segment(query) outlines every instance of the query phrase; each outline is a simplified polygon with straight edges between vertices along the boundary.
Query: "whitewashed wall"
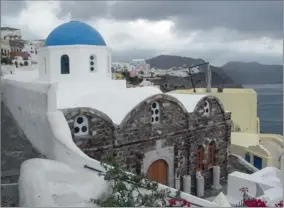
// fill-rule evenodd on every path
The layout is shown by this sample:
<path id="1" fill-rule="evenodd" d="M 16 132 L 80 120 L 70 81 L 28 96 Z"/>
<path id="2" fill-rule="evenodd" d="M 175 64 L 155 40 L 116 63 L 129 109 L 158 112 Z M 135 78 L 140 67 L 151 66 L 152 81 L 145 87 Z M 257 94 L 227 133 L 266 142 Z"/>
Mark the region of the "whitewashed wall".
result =
<path id="1" fill-rule="evenodd" d="M 2 79 L 1 81 L 2 99 L 9 109 L 12 114 L 14 118 L 25 133 L 25 134 L 38 151 L 47 156 L 52 148 L 52 139 L 50 138 L 52 134 L 46 115 L 47 111 L 53 111 L 56 107 L 56 99 L 55 88 L 53 84 L 35 83 L 37 82 L 31 83 L 18 81 L 14 80 Z"/>
<path id="2" fill-rule="evenodd" d="M 56 109 L 56 85 L 42 82 L 30 82 L 2 79 L 1 85 L 3 96 L 2 98 L 5 103 L 33 146 L 41 153 L 51 159 L 62 162 L 75 170 L 85 172 L 84 164 L 102 171 L 104 170 L 99 161 L 91 159 L 87 156 L 74 144 L 70 130 L 66 120 L 62 112 Z M 48 176 L 47 170 L 51 172 L 55 170 L 47 168 L 44 178 L 38 171 L 36 174 L 39 178 L 35 181 L 35 175 L 31 178 L 31 173 L 35 173 L 27 168 L 21 168 L 21 172 L 25 171 L 29 177 L 25 177 L 21 176 L 20 184 L 21 200 L 23 206 L 54 206 L 54 202 L 50 195 L 45 195 L 46 198 L 39 201 L 36 197 L 38 192 L 42 195 L 46 194 L 42 188 L 49 186 L 53 195 L 56 194 L 46 179 Z M 189 194 L 182 193 L 182 197 L 192 203 L 202 206 L 211 207 L 217 204 L 207 201 Z M 103 192 L 108 187 L 107 183 L 101 182 L 93 177 L 92 184 L 100 184 L 101 186 L 99 190 Z M 159 184 L 160 189 L 169 188 Z M 72 188 L 72 183 L 65 185 Z M 170 188 L 173 193 L 177 190 Z M 98 195 L 102 192 L 95 192 Z M 78 174 L 73 179 L 78 178 Z M 63 197 L 63 201 L 68 199 Z M 25 189 L 29 186 L 29 190 Z"/>

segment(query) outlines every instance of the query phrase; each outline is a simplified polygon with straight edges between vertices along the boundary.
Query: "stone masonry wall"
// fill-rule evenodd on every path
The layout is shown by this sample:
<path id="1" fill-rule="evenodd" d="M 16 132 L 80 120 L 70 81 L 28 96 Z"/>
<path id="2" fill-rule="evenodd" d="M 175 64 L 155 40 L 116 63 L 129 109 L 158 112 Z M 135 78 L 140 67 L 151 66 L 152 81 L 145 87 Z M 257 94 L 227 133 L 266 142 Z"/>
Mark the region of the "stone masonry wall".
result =
<path id="1" fill-rule="evenodd" d="M 73 140 L 78 147 L 88 156 L 97 160 L 101 160 L 102 156 L 112 152 L 113 148 L 113 143 L 114 125 L 109 117 L 102 113 L 94 109 L 88 108 L 73 108 L 71 109 L 63 109 L 62 111 L 67 121 L 70 128 Z M 74 138 L 74 120 L 78 115 L 83 115 L 87 116 L 89 124 L 88 135 Z"/>
<path id="2" fill-rule="evenodd" d="M 116 128 L 115 133 L 115 142 L 117 146 L 115 148 L 117 152 L 124 152 L 117 155 L 117 160 L 122 164 L 124 164 L 126 158 L 132 158 L 133 156 L 132 152 L 134 152 L 139 155 L 143 155 L 150 151 L 154 150 L 156 146 L 156 141 L 162 139 L 164 140 L 167 146 L 173 146 L 179 143 L 186 138 L 186 134 L 184 134 L 184 137 L 177 137 L 176 135 L 187 131 L 188 122 L 187 115 L 184 110 L 180 107 L 176 101 L 166 95 L 162 96 L 157 96 L 147 100 L 139 105 L 139 107 L 130 112 L 124 121 L 120 126 Z M 151 119 L 151 104 L 154 102 L 158 103 L 160 107 L 160 122 L 158 123 L 152 124 Z M 130 169 L 127 169 L 135 173 L 134 168 L 135 169 L 133 164 L 127 164 L 130 162 L 134 163 L 134 160 L 129 159 L 126 165 L 134 167 Z M 143 157 L 142 157 L 140 163 L 141 167 L 143 164 Z M 130 151 L 126 151 L 127 149 L 132 150 Z M 174 168 L 173 166 L 168 168 Z"/>
<path id="3" fill-rule="evenodd" d="M 190 113 L 186 112 L 182 104 L 169 95 L 163 94 L 149 98 L 142 102 L 125 117 L 121 124 L 114 125 L 108 116 L 98 111 L 88 108 L 82 108 L 66 109 L 62 110 L 67 120 L 72 133 L 74 142 L 90 157 L 99 160 L 106 154 L 113 154 L 124 169 L 137 174 L 146 173 L 142 169 L 145 158 L 145 154 L 156 149 L 157 140 L 163 140 L 161 148 L 166 147 L 174 147 L 174 162 L 173 167 L 168 167 L 173 169 L 176 177 L 180 179 L 181 191 L 182 189 L 182 176 L 187 175 L 191 175 L 192 181 L 192 193 L 196 193 L 196 150 L 199 145 L 203 146 L 205 155 L 204 166 L 201 172 L 205 179 L 205 189 L 211 188 L 213 181 L 213 176 L 212 169 L 207 166 L 208 144 L 213 141 L 216 147 L 215 152 L 214 165 L 219 165 L 221 169 L 221 183 L 227 183 L 228 152 L 230 143 L 231 119 L 230 113 L 225 113 L 222 104 L 214 97 L 209 96 L 200 101 L 194 112 Z M 89 135 L 82 138 L 74 138 L 73 127 L 74 119 L 79 115 L 86 115 L 90 123 Z M 151 124 L 151 104 L 154 102 L 158 103 L 159 108 L 160 122 Z M 210 103 L 210 113 L 204 117 L 204 102 Z"/>

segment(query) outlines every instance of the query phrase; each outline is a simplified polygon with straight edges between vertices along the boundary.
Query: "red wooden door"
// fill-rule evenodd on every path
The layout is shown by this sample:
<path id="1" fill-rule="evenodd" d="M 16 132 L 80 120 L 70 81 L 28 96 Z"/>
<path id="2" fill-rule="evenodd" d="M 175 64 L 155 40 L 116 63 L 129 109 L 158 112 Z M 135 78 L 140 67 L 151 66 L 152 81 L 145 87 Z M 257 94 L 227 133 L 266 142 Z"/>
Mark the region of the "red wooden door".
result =
<path id="1" fill-rule="evenodd" d="M 163 160 L 158 160 L 154 162 L 150 165 L 150 166 L 147 172 L 147 173 L 146 177 L 151 180 L 158 182 L 165 185 L 168 185 L 168 164 Z"/>

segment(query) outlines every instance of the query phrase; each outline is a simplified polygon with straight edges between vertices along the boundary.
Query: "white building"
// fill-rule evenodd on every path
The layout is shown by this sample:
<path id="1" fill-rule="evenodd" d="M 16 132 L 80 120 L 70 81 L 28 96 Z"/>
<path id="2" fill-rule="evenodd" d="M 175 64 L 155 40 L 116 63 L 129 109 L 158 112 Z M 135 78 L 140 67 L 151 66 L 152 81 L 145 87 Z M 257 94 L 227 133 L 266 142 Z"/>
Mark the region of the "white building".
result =
<path id="1" fill-rule="evenodd" d="M 135 67 L 129 63 L 127 62 L 113 62 L 112 64 L 112 68 L 113 68 L 115 72 L 121 72 L 126 71 L 130 72 L 130 71 L 134 70 Z"/>
<path id="2" fill-rule="evenodd" d="M 50 33 L 46 40 L 44 49 L 42 47 L 39 57 L 39 79 L 47 81 L 71 81 L 88 80 L 93 82 L 97 81 L 101 83 L 101 81 L 111 80 L 111 53 L 110 48 L 107 47 L 105 42 L 100 34 L 94 29 L 89 26 L 77 21 L 72 21 L 60 26 Z M 76 33 L 84 34 L 84 36 L 79 39 L 74 34 L 73 28 L 77 28 Z"/>
<path id="3" fill-rule="evenodd" d="M 11 47 L 10 46 L 9 41 L 8 41 L 1 39 L 1 57 L 8 57 L 11 51 Z"/>
<path id="4" fill-rule="evenodd" d="M 150 64 L 146 64 L 148 63 L 144 60 L 146 59 L 132 59 L 130 63 L 134 66 L 134 70 L 136 70 L 137 74 L 143 77 L 149 77 L 151 76 L 150 69 Z M 139 73 L 139 71 L 144 71 L 141 73 Z"/>
<path id="5" fill-rule="evenodd" d="M 21 30 L 19 29 L 8 27 L 1 27 L 1 39 L 6 40 L 21 40 L 22 38 Z"/>
<path id="6" fill-rule="evenodd" d="M 24 52 L 30 53 L 29 54 L 31 58 L 31 61 L 37 63 L 38 61 L 38 53 L 41 47 L 42 49 L 44 45 L 44 41 L 42 40 L 33 40 L 31 41 L 26 41 L 23 49 L 23 53 Z"/>

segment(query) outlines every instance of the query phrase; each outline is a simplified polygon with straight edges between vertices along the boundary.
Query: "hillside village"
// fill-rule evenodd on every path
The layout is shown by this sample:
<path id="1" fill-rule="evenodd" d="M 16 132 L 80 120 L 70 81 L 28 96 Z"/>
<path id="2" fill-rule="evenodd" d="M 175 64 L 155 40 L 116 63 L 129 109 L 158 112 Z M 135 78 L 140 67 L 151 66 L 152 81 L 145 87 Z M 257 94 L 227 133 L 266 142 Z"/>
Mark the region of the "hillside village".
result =
<path id="1" fill-rule="evenodd" d="M 204 86 L 206 75 L 206 66 L 198 67 L 200 66 L 194 67 L 194 65 L 198 65 L 205 62 L 201 60 L 192 60 L 192 64 L 185 64 L 172 66 L 168 67 L 164 66 L 161 68 L 155 66 L 159 66 L 160 59 L 164 56 L 160 56 L 149 60 L 141 59 L 136 59 L 126 62 L 111 62 L 112 78 L 116 80 L 127 79 L 130 87 L 137 86 L 158 86 L 168 91 L 179 88 L 190 88 L 193 86 L 192 81 L 189 75 L 195 76 L 197 73 L 196 84 L 197 87 Z M 2 67 L 2 73 L 13 73 L 13 68 L 9 67 L 12 65 L 16 68 L 25 66 L 25 69 L 34 68 L 38 61 L 38 52 L 44 45 L 44 40 L 25 40 L 20 29 L 8 27 L 1 27 L 1 64 L 5 67 Z M 214 73 L 212 77 L 212 82 L 213 86 L 232 87 L 234 86 L 241 87 L 240 85 L 236 85 L 221 69 L 216 70 L 213 66 L 212 70 Z M 179 79 L 184 79 L 184 83 L 181 85 Z"/>

